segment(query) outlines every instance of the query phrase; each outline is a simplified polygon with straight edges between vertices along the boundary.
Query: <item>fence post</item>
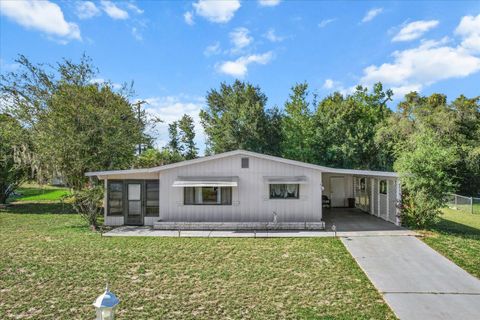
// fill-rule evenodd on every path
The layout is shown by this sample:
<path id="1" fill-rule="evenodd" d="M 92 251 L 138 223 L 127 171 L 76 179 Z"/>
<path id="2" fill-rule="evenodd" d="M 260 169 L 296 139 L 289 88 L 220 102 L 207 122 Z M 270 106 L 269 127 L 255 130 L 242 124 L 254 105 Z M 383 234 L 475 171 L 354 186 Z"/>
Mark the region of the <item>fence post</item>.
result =
<path id="1" fill-rule="evenodd" d="M 473 197 L 470 197 L 471 205 L 471 214 L 475 213 L 473 211 Z"/>
<path id="2" fill-rule="evenodd" d="M 454 199 L 455 205 L 454 209 L 455 207 L 456 211 L 458 209 L 457 204 L 457 196 L 458 195 L 454 194 L 454 197 L 455 201 Z"/>

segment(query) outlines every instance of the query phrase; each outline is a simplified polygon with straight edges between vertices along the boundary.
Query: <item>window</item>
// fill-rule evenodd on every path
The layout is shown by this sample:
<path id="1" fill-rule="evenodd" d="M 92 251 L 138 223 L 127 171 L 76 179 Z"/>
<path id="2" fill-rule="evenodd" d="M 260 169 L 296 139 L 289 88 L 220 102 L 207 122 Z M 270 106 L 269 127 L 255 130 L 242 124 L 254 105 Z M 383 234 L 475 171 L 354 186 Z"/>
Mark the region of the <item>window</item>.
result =
<path id="1" fill-rule="evenodd" d="M 146 181 L 146 204 L 145 215 L 148 216 L 158 216 L 159 214 L 159 182 L 157 181 Z"/>
<path id="2" fill-rule="evenodd" d="M 107 215 L 112 216 L 119 215 L 123 215 L 123 182 L 109 182 L 108 191 L 108 206 Z"/>
<path id="3" fill-rule="evenodd" d="M 249 158 L 242 158 L 241 161 L 241 168 L 249 168 Z"/>
<path id="4" fill-rule="evenodd" d="M 184 187 L 184 205 L 232 205 L 232 187 Z"/>
<path id="5" fill-rule="evenodd" d="M 365 178 L 361 178 L 360 181 L 360 189 L 361 191 L 365 191 L 366 189 L 366 180 Z"/>
<path id="6" fill-rule="evenodd" d="M 385 180 L 380 180 L 379 191 L 380 194 L 387 194 L 387 181 Z"/>
<path id="7" fill-rule="evenodd" d="M 270 184 L 270 199 L 298 199 L 299 197 L 299 184 Z"/>

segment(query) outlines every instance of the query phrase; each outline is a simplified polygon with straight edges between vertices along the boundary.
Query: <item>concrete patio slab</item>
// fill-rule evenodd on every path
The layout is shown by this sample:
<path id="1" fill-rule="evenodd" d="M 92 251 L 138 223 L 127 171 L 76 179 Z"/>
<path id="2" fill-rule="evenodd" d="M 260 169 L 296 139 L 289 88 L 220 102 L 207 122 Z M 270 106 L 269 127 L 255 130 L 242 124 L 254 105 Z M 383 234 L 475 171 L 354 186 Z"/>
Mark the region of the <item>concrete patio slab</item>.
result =
<path id="1" fill-rule="evenodd" d="M 341 240 L 378 290 L 384 295 L 385 299 L 397 316 L 402 319 L 480 319 L 480 281 L 432 249 L 416 237 L 404 236 L 377 236 L 375 237 L 346 237 Z"/>

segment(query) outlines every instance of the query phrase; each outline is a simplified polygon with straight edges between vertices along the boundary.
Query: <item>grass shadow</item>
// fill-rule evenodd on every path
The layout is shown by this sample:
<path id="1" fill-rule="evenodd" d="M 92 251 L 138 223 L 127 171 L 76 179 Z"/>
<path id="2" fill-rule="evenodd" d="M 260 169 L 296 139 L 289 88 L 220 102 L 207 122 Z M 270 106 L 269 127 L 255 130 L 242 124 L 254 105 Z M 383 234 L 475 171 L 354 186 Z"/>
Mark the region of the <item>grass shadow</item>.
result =
<path id="1" fill-rule="evenodd" d="M 445 219 L 441 218 L 440 217 L 440 221 L 433 225 L 429 230 L 463 237 L 468 238 L 480 238 L 480 229 L 460 223 Z"/>
<path id="2" fill-rule="evenodd" d="M 12 202 L 6 209 L 2 209 L 2 211 L 15 214 L 76 214 L 71 204 L 54 202 L 55 203 L 39 202 Z"/>

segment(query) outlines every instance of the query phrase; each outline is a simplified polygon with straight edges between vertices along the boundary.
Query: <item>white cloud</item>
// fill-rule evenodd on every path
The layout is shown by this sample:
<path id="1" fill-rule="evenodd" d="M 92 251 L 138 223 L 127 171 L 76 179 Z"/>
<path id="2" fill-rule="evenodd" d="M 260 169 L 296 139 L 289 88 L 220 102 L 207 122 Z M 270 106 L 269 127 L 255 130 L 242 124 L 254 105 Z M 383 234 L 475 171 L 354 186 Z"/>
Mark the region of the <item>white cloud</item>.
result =
<path id="1" fill-rule="evenodd" d="M 365 85 L 369 86 L 376 82 L 382 82 L 384 85 L 396 88 L 399 91 L 403 92 L 409 88 L 415 88 L 418 92 L 424 87 L 445 79 L 466 77 L 476 72 L 480 71 L 480 58 L 470 53 L 461 46 L 449 46 L 449 39 L 445 38 L 440 41 L 425 41 L 418 47 L 401 51 L 396 51 L 392 54 L 393 58 L 392 62 L 383 64 L 378 66 L 374 65 L 369 66 L 363 70 L 363 76 L 360 82 Z"/>
<path id="2" fill-rule="evenodd" d="M 138 41 L 143 41 L 143 36 L 140 31 L 139 31 L 137 27 L 132 27 L 131 32 L 134 38 Z"/>
<path id="3" fill-rule="evenodd" d="M 329 24 L 335 21 L 337 19 L 333 19 L 333 18 L 331 19 L 325 19 L 321 21 L 318 25 L 319 28 L 323 28 L 325 27 Z"/>
<path id="4" fill-rule="evenodd" d="M 331 89 L 334 88 L 335 84 L 335 81 L 331 79 L 326 79 L 323 85 L 323 88 L 327 89 Z"/>
<path id="5" fill-rule="evenodd" d="M 258 1 L 261 6 L 270 7 L 277 6 L 280 2 L 280 0 L 260 0 Z"/>
<path id="6" fill-rule="evenodd" d="M 131 11 L 137 14 L 142 14 L 145 12 L 143 11 L 145 10 L 141 9 L 133 3 L 131 2 L 127 2 L 126 5 L 127 8 Z"/>
<path id="7" fill-rule="evenodd" d="M 188 11 L 184 13 L 184 18 L 185 22 L 189 25 L 193 25 L 194 23 L 193 16 L 192 12 Z"/>
<path id="8" fill-rule="evenodd" d="M 120 8 L 115 4 L 111 1 L 103 0 L 101 2 L 103 10 L 105 11 L 105 13 L 113 19 L 122 20 L 128 19 L 130 17 L 129 16 L 128 12 Z"/>
<path id="9" fill-rule="evenodd" d="M 76 5 L 75 12 L 80 19 L 87 19 L 100 15 L 101 12 L 99 8 L 91 1 L 80 1 L 76 3 Z"/>
<path id="10" fill-rule="evenodd" d="M 239 27 L 239 28 L 234 29 L 229 35 L 231 43 L 234 45 L 234 49 L 231 51 L 237 52 L 242 49 L 250 45 L 253 40 L 253 38 L 249 35 L 249 31 L 248 29 L 243 27 Z"/>
<path id="11" fill-rule="evenodd" d="M 204 55 L 208 57 L 209 56 L 216 55 L 221 53 L 220 44 L 218 41 L 213 44 L 206 47 L 203 53 L 204 53 Z"/>
<path id="12" fill-rule="evenodd" d="M 409 41 L 414 40 L 419 38 L 428 31 L 436 27 L 440 22 L 436 20 L 420 20 L 409 23 L 405 26 L 393 37 L 392 41 L 396 42 L 405 41 Z"/>
<path id="13" fill-rule="evenodd" d="M 454 33 L 462 37 L 462 41 L 461 46 L 466 50 L 473 53 L 480 53 L 480 14 L 476 16 L 464 16 L 461 21 L 458 27 L 456 29 Z"/>
<path id="14" fill-rule="evenodd" d="M 226 1 L 216 0 L 197 0 L 199 1 L 193 4 L 196 14 L 203 17 L 212 22 L 219 23 L 225 23 L 231 20 L 236 12 L 240 7 L 241 5 L 239 0 L 230 0 Z"/>
<path id="15" fill-rule="evenodd" d="M 51 36 L 59 38 L 65 42 L 70 39 L 81 40 L 80 30 L 77 24 L 66 21 L 60 7 L 56 4 L 49 1 L 35 1 L 30 0 L 26 1 L 0 1 L 0 13 L 8 17 L 17 23 L 27 28 L 41 31 Z"/>
<path id="16" fill-rule="evenodd" d="M 370 10 L 365 14 L 365 15 L 362 20 L 363 23 L 368 22 L 372 20 L 377 16 L 383 12 L 383 8 L 374 8 Z"/>
<path id="17" fill-rule="evenodd" d="M 331 92 L 338 92 L 345 95 L 354 92 L 355 88 L 356 87 L 346 88 L 344 87 L 341 82 L 330 79 L 326 79 L 323 84 L 322 88 Z"/>
<path id="18" fill-rule="evenodd" d="M 168 124 L 178 120 L 185 114 L 189 114 L 193 118 L 195 126 L 195 141 L 200 150 L 200 151 L 204 150 L 205 138 L 203 127 L 200 122 L 199 112 L 204 104 L 204 98 L 190 97 L 181 95 L 179 96 L 151 97 L 143 100 L 148 101 L 144 106 L 147 113 L 152 116 L 162 119 L 164 122 L 158 125 L 158 134 L 154 135 L 158 137 L 156 142 L 158 147 L 164 147 L 168 142 Z"/>
<path id="19" fill-rule="evenodd" d="M 248 66 L 253 63 L 264 65 L 270 62 L 273 57 L 272 52 L 267 52 L 263 54 L 258 54 L 243 56 L 233 61 L 226 61 L 221 63 L 217 65 L 217 71 L 234 77 L 243 78 L 247 74 L 248 70 Z"/>
<path id="20" fill-rule="evenodd" d="M 278 36 L 273 28 L 270 28 L 264 36 L 266 38 L 270 41 L 273 42 L 280 42 L 284 40 L 284 37 Z"/>

